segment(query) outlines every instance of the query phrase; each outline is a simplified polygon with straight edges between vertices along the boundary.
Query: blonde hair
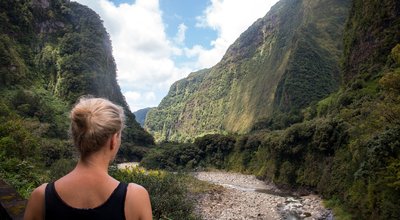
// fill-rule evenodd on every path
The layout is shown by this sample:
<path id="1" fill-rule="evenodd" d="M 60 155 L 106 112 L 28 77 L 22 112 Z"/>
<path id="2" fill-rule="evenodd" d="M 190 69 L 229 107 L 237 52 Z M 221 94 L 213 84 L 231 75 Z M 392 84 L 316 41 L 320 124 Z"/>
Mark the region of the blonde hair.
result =
<path id="1" fill-rule="evenodd" d="M 70 116 L 71 121 L 70 130 L 73 141 L 81 155 L 82 159 L 94 152 L 98 151 L 107 141 L 114 134 L 122 131 L 125 117 L 123 108 L 113 103 L 106 99 L 99 98 L 81 97 L 77 103 L 71 111 Z"/>

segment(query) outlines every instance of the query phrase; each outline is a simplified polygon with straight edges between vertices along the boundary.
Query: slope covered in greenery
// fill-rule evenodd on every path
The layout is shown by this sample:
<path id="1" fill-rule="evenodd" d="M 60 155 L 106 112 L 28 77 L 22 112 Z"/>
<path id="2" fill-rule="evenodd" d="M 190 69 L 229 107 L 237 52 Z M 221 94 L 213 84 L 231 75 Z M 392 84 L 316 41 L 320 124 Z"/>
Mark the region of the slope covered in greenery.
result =
<path id="1" fill-rule="evenodd" d="M 215 67 L 195 73 L 171 86 L 170 91 L 158 107 L 149 112 L 145 126 L 158 140 L 176 140 L 185 141 L 208 133 L 235 132 L 241 133 L 248 132 L 256 121 L 268 122 L 271 118 L 276 119 L 273 123 L 284 126 L 293 122 L 300 120 L 300 110 L 312 102 L 321 99 L 337 89 L 339 84 L 339 59 L 342 47 L 341 43 L 342 33 L 350 2 L 345 0 L 325 1 L 310 1 L 282 0 L 276 4 L 264 18 L 258 20 L 242 34 L 228 50 L 222 60 Z"/>
<path id="2" fill-rule="evenodd" d="M 195 110 L 200 111 L 200 109 L 196 109 L 196 103 L 188 104 L 190 100 L 192 100 L 195 93 L 199 88 L 209 70 L 205 69 L 191 74 L 186 78 L 175 82 L 171 87 L 167 95 L 161 102 L 157 108 L 152 108 L 147 114 L 145 122 L 145 128 L 152 133 L 156 140 L 166 140 L 171 139 L 170 136 L 175 136 L 176 139 L 182 139 L 186 137 L 197 130 L 199 126 L 207 126 L 205 122 L 201 125 L 197 120 L 185 122 L 192 124 L 185 130 L 183 130 L 178 133 L 176 127 L 179 127 L 179 123 L 183 123 L 183 120 L 190 119 L 197 119 L 200 117 L 194 114 L 184 115 L 187 107 L 189 111 Z"/>
<path id="3" fill-rule="evenodd" d="M 50 177 L 55 178 L 61 175 L 72 166 L 75 152 L 68 140 L 68 113 L 72 105 L 80 96 L 88 94 L 98 97 L 105 97 L 123 106 L 126 112 L 127 120 L 119 159 L 130 159 L 141 156 L 142 151 L 135 147 L 145 147 L 153 144 L 153 138 L 139 126 L 130 112 L 116 80 L 116 69 L 109 37 L 98 15 L 88 8 L 77 3 L 63 0 L 22 0 L 18 1 L 2 0 L 0 4 L 0 163 L 0 176 L 17 187 L 25 197 L 32 187 L 36 186 Z"/>
<path id="4" fill-rule="evenodd" d="M 311 104 L 302 111 L 302 121 L 279 130 L 262 123 L 256 125 L 250 133 L 243 135 L 208 135 L 196 139 L 194 143 L 176 144 L 170 143 L 161 148 L 152 150 L 143 160 L 144 165 L 152 168 L 159 167 L 169 169 L 194 168 L 198 166 L 209 166 L 256 174 L 259 178 L 277 183 L 281 187 L 289 189 L 299 189 L 317 192 L 327 200 L 327 205 L 333 208 L 337 219 L 400 219 L 400 56 L 400 2 L 395 0 L 376 1 L 372 0 L 353 0 L 343 37 L 345 46 L 342 58 L 344 64 L 342 74 L 343 82 L 338 91 L 319 101 Z"/>

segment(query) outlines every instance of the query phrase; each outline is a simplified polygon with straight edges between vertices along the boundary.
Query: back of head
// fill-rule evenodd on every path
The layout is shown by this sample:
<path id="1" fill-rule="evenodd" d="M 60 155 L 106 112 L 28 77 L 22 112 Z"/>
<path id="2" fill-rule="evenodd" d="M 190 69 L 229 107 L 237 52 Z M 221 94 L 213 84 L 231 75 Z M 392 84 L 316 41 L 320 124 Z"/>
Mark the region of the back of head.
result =
<path id="1" fill-rule="evenodd" d="M 90 98 L 82 97 L 77 103 L 71 111 L 70 116 L 71 122 L 70 129 L 74 144 L 80 152 L 82 158 L 84 158 L 92 153 L 101 149 L 101 148 L 113 134 L 121 132 L 124 125 L 124 112 L 122 107 L 114 104 L 108 100 L 101 98 Z"/>

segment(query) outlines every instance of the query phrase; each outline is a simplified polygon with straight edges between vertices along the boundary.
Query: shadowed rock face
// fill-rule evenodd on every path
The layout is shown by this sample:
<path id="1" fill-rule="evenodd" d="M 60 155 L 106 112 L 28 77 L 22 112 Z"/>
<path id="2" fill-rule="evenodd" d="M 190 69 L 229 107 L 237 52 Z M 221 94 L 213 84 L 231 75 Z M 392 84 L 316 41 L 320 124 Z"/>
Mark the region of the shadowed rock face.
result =
<path id="1" fill-rule="evenodd" d="M 399 30 L 400 28 L 400 0 L 373 1 L 353 0 L 351 9 L 344 37 L 344 56 L 343 63 L 345 85 L 360 74 L 373 76 L 377 75 L 386 64 L 387 56 L 400 40 Z"/>
<path id="2" fill-rule="evenodd" d="M 23 219 L 23 216 L 27 201 L 20 196 L 16 191 L 16 190 L 2 180 L 0 178 L 0 219 L 4 220 L 9 219 Z"/>

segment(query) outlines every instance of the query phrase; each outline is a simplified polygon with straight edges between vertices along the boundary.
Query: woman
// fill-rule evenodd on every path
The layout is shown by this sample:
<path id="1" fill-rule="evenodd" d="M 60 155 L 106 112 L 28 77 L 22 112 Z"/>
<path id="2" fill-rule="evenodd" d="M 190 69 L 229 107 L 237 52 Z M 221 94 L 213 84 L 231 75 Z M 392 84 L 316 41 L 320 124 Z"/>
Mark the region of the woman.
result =
<path id="1" fill-rule="evenodd" d="M 28 220 L 35 219 L 135 219 L 148 220 L 152 219 L 151 206 L 149 196 L 147 192 L 143 187 L 132 183 L 128 184 L 122 183 L 108 175 L 108 167 L 110 163 L 115 157 L 120 146 L 121 140 L 121 134 L 124 123 L 124 114 L 123 109 L 107 100 L 99 98 L 81 98 L 70 113 L 71 123 L 71 132 L 74 144 L 77 148 L 80 154 L 80 158 L 74 170 L 73 170 L 65 176 L 52 183 L 41 185 L 33 191 L 29 200 L 25 213 L 24 219 Z"/>

